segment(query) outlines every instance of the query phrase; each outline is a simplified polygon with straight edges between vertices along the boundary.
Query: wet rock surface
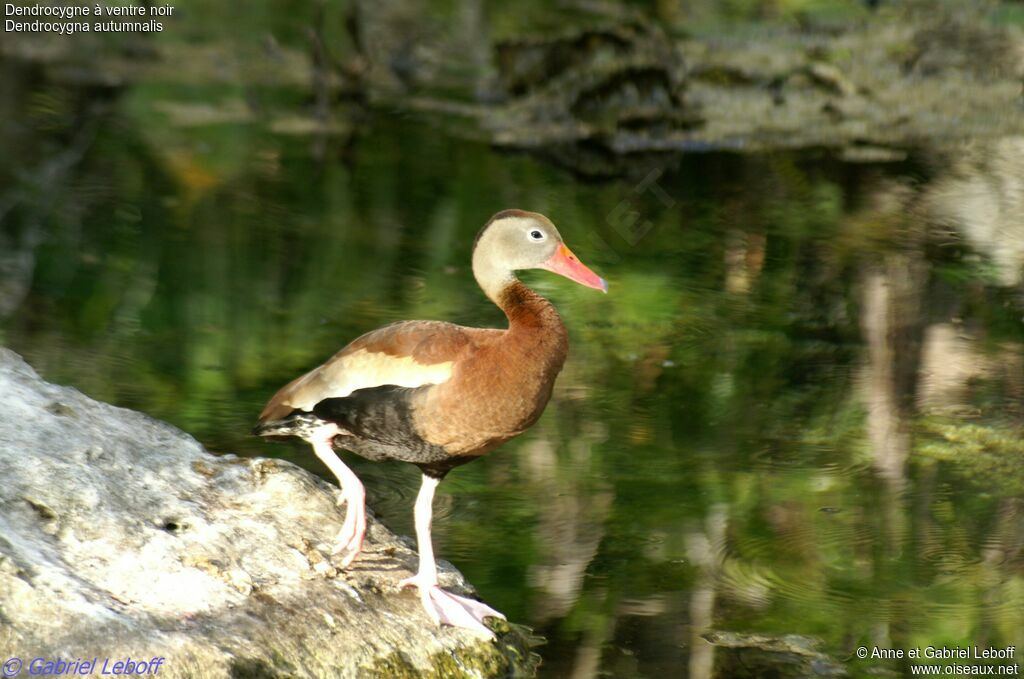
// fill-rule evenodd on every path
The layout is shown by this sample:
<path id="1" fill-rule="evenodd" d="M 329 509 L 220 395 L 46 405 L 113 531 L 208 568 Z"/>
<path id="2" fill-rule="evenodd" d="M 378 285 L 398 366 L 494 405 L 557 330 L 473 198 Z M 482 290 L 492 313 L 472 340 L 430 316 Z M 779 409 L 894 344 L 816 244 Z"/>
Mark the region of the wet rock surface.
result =
<path id="1" fill-rule="evenodd" d="M 1009 134 L 1021 129 L 1021 74 L 1024 70 L 1020 37 L 1006 30 L 947 19 L 932 25 L 896 22 L 865 25 L 836 35 L 777 31 L 751 36 L 725 36 L 715 40 L 681 39 L 669 43 L 652 33 L 636 34 L 635 43 L 616 56 L 605 56 L 599 68 L 587 62 L 575 73 L 547 77 L 536 93 L 518 96 L 483 118 L 482 124 L 497 145 L 538 149 L 566 143 L 596 145 L 614 155 L 720 149 L 749 150 L 812 147 L 840 148 L 849 160 L 901 159 L 898 149 L 972 136 Z M 991 66 L 979 74 L 976 60 L 957 59 L 957 50 L 947 51 L 951 35 L 968 44 L 985 43 Z M 624 111 L 623 100 L 632 99 L 630 108 Z M 580 83 L 568 88 L 562 82 Z"/>
<path id="2" fill-rule="evenodd" d="M 989 22 L 981 12 L 963 12 L 940 5 L 932 10 L 894 9 L 860 21 L 829 27 L 754 26 L 718 34 L 688 35 L 681 26 L 671 30 L 638 16 L 591 22 L 589 27 L 536 32 L 495 41 L 493 64 L 497 74 L 492 88 L 472 106 L 459 105 L 424 86 L 399 98 L 382 97 L 389 105 L 464 118 L 461 124 L 449 126 L 455 134 L 476 135 L 496 145 L 547 154 L 587 175 L 618 173 L 628 162 L 647 155 L 716 150 L 759 151 L 775 149 L 824 148 L 837 149 L 845 160 L 868 162 L 903 160 L 907 149 L 970 138 L 1004 136 L 1024 132 L 1024 38 L 1018 29 Z"/>
<path id="3" fill-rule="evenodd" d="M 497 145 L 543 151 L 560 161 L 592 174 L 615 173 L 617 164 L 606 156 L 652 150 L 642 143 L 633 148 L 635 135 L 671 138 L 698 130 L 706 123 L 700 108 L 688 96 L 685 64 L 679 51 L 660 29 L 641 20 L 629 23 L 575 31 L 552 37 L 503 41 L 495 47 L 502 101 L 481 122 L 491 141 Z"/>
<path id="4" fill-rule="evenodd" d="M 498 27 L 475 2 L 454 7 L 445 15 L 434 6 L 398 1 L 358 3 L 342 18 L 309 20 L 309 45 L 283 44 L 270 35 L 259 45 L 146 41 L 135 36 L 108 43 L 87 34 L 70 41 L 17 34 L 0 46 L 0 55 L 56 81 L 90 84 L 118 91 L 139 82 L 238 85 L 250 94 L 201 107 L 173 100 L 157 102 L 155 114 L 171 126 L 205 126 L 227 121 L 262 122 L 277 134 L 345 136 L 364 111 L 424 115 L 452 134 L 547 155 L 585 175 L 621 174 L 630 162 L 691 151 L 826 148 L 838 151 L 844 160 L 871 162 L 902 160 L 908 149 L 973 138 L 1024 134 L 1024 37 L 1020 28 L 991 21 L 984 8 L 953 3 L 894 3 L 868 16 L 834 25 L 753 24 L 696 33 L 683 23 L 662 23 L 636 11 L 612 12 L 598 3 L 589 10 L 551 7 L 544 26 Z M 272 104 L 272 90 L 303 91 L 313 106 L 282 108 Z"/>
<path id="5" fill-rule="evenodd" d="M 287 461 L 213 456 L 184 432 L 139 413 L 97 402 L 72 389 L 45 383 L 14 353 L 0 348 L 0 394 L 5 405 L 0 428 L 0 656 L 22 658 L 26 673 L 33 658 L 91 661 L 164 658 L 161 676 L 388 676 L 487 676 L 530 675 L 535 661 L 520 630 L 500 624 L 495 642 L 469 632 L 432 626 L 413 592 L 398 592 L 395 583 L 415 570 L 416 556 L 409 540 L 396 537 L 371 517 L 364 554 L 347 571 L 339 572 L 324 556 L 345 515 L 336 505 L 336 489 Z M 472 589 L 450 565 L 441 573 L 442 585 L 465 594 Z"/>
<path id="6" fill-rule="evenodd" d="M 704 639 L 718 650 L 716 657 L 715 676 L 730 677 L 738 679 L 748 677 L 845 677 L 850 675 L 838 661 L 822 652 L 820 640 L 798 635 L 777 636 L 761 634 L 750 634 L 713 630 L 704 634 Z"/>

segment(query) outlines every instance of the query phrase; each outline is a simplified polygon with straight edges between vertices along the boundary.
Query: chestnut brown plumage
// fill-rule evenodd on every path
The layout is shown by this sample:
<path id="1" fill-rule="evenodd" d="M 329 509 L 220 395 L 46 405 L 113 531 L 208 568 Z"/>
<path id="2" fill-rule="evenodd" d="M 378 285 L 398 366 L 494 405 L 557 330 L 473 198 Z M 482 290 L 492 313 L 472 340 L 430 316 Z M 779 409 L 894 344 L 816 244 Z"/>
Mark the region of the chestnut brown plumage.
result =
<path id="1" fill-rule="evenodd" d="M 358 479 L 334 453 L 334 448 L 346 449 L 372 460 L 400 460 L 418 465 L 423 472 L 423 481 L 414 512 L 420 555 L 419 573 L 400 584 L 417 586 L 425 611 L 434 620 L 490 633 L 482 623 L 484 617 L 501 615 L 481 603 L 439 589 L 430 537 L 432 498 L 437 484 L 451 469 L 485 454 L 529 428 L 543 412 L 568 351 L 568 334 L 554 306 L 516 279 L 516 270 L 539 268 L 551 270 L 586 286 L 607 291 L 607 284 L 585 266 L 567 249 L 554 225 L 542 214 L 510 209 L 493 216 L 480 231 L 473 246 L 473 274 L 483 291 L 508 316 L 507 330 L 470 328 L 437 321 L 406 321 L 389 325 L 359 337 L 317 368 L 289 383 L 273 396 L 261 413 L 254 433 L 267 437 L 298 436 L 311 443 L 316 454 L 337 476 L 348 508 L 334 552 L 343 554 L 341 566 L 346 567 L 358 555 L 365 530 L 364 490 Z"/>

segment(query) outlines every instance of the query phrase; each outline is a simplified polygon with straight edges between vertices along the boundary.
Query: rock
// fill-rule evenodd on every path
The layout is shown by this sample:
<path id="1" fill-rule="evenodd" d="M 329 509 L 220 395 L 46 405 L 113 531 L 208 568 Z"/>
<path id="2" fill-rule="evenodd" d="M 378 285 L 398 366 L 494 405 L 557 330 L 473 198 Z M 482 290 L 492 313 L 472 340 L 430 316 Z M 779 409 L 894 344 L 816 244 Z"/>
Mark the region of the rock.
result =
<path id="1" fill-rule="evenodd" d="M 720 630 L 711 630 L 702 635 L 706 641 L 716 647 L 715 666 L 715 676 L 739 679 L 746 677 L 847 677 L 848 673 L 841 663 L 820 651 L 821 641 L 815 638 L 797 635 L 777 636 L 762 634 L 739 633 Z"/>
<path id="2" fill-rule="evenodd" d="M 826 31 L 798 27 L 764 26 L 742 31 L 693 35 L 635 17 L 569 29 L 533 30 L 495 42 L 493 60 L 499 92 L 453 112 L 451 92 L 460 88 L 422 87 L 418 97 L 383 98 L 381 102 L 395 109 L 418 111 L 435 119 L 458 118 L 448 129 L 454 134 L 548 156 L 584 176 L 625 175 L 631 165 L 646 166 L 652 157 L 707 150 L 743 151 L 824 148 L 867 162 L 890 162 L 904 157 L 907 149 L 953 143 L 962 140 L 1024 134 L 1020 80 L 1024 71 L 1024 34 L 1017 28 L 985 20 L 983 14 L 950 10 L 927 12 L 905 8 Z M 860 152 L 860 148 L 885 149 L 885 153 Z"/>
<path id="3" fill-rule="evenodd" d="M 26 675 L 34 658 L 89 662 L 98 657 L 97 675 L 105 662 L 163 660 L 161 677 L 282 676 L 501 676 L 530 674 L 536 662 L 523 631 L 495 621 L 497 640 L 485 640 L 470 631 L 436 627 L 424 616 L 414 592 L 398 592 L 395 583 L 416 568 L 416 552 L 371 517 L 364 554 L 346 572 L 338 572 L 323 555 L 344 519 L 333 487 L 292 464 L 277 460 L 213 456 L 184 432 L 139 413 L 96 402 L 73 389 L 47 384 L 13 352 L 0 348 L 0 508 L 0 659 L 20 658 Z M 447 566 L 441 584 L 463 594 L 471 589 L 461 575 Z"/>
<path id="4" fill-rule="evenodd" d="M 386 114 L 415 115 L 452 135 L 545 156 L 587 177 L 628 176 L 638 168 L 669 164 L 683 152 L 824 149 L 859 162 L 892 162 L 921 147 L 944 147 L 965 140 L 1023 135 L 1024 30 L 989 15 L 993 5 L 961 2 L 891 3 L 871 16 L 830 25 L 767 23 L 714 28 L 655 18 L 612 2 L 549 3 L 530 12 L 486 11 L 482 2 L 455 3 L 444 9 L 407 0 L 357 1 L 338 18 L 322 17 L 311 30 L 315 49 L 299 39 L 242 45 L 228 39 L 184 40 L 169 33 L 157 43 L 129 34 L 81 34 L 73 40 L 54 34 L 9 34 L 0 46 L 14 88 L 37 88 L 39 78 L 105 100 L 141 82 L 169 93 L 230 86 L 273 95 L 205 102 L 139 99 L 139 116 L 154 116 L 149 132 L 244 122 L 279 134 L 345 138 L 363 119 L 364 106 Z M 0 261 L 0 267 L 21 271 L 25 263 Z M 313 112 L 295 107 L 295 102 L 315 100 Z"/>
<path id="5" fill-rule="evenodd" d="M 495 49 L 499 75 L 506 100 L 503 105 L 493 107 L 483 124 L 493 144 L 526 149 L 547 155 L 558 162 L 589 175 L 619 174 L 617 156 L 634 152 L 661 151 L 651 147 L 650 138 L 684 134 L 704 123 L 700 111 L 686 97 L 684 62 L 668 37 L 656 26 L 639 20 L 622 24 L 573 30 L 548 38 L 535 38 L 501 41 Z"/>

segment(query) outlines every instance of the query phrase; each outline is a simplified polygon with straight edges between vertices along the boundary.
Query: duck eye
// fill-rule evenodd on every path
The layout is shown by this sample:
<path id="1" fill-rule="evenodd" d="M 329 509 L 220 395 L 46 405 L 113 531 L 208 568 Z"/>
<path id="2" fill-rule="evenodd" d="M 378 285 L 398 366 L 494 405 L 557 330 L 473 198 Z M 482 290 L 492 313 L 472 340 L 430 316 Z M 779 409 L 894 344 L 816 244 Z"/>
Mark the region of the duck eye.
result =
<path id="1" fill-rule="evenodd" d="M 538 230 L 534 230 L 529 233 L 531 239 L 538 241 L 542 240 L 544 238 L 544 234 Z"/>

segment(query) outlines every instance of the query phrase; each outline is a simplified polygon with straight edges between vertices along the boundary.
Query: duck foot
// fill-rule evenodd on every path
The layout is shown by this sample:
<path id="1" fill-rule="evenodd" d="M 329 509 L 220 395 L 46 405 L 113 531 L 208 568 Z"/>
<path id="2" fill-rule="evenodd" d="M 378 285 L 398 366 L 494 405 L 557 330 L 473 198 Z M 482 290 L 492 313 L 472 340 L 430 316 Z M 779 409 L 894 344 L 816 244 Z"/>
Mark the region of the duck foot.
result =
<path id="1" fill-rule="evenodd" d="M 482 634 L 491 640 L 496 635 L 483 624 L 484 618 L 493 617 L 506 620 L 504 615 L 479 601 L 453 594 L 442 589 L 436 583 L 424 583 L 414 576 L 399 582 L 399 588 L 414 586 L 418 588 L 421 602 L 425 611 L 434 623 L 438 625 L 444 624 L 472 630 Z"/>

